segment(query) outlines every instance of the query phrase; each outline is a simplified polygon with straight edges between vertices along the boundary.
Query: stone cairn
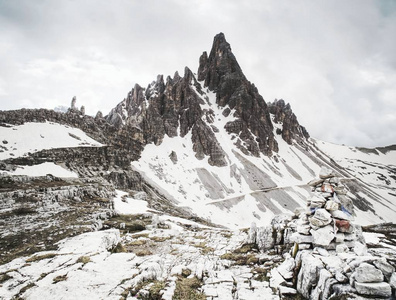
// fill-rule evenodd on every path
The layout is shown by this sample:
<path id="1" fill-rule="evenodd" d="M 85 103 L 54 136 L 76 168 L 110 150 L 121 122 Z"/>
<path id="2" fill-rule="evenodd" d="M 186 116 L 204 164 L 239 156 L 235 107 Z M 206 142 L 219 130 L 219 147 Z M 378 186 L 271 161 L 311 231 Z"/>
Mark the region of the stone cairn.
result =
<path id="1" fill-rule="evenodd" d="M 335 250 L 338 252 L 345 252 L 355 247 L 357 241 L 364 243 L 361 233 L 361 228 L 352 223 L 353 207 L 346 197 L 342 197 L 347 193 L 346 187 L 341 184 L 339 179 L 330 169 L 323 167 L 320 172 L 319 179 L 315 179 L 308 183 L 312 188 L 314 194 L 307 202 L 308 210 L 296 210 L 299 219 L 296 223 L 296 232 L 290 236 L 290 242 L 297 243 L 300 250 L 309 249 L 316 246 L 329 250 Z"/>
<path id="2" fill-rule="evenodd" d="M 395 299 L 396 287 L 396 276 L 395 267 L 388 261 L 386 256 L 376 256 L 368 252 L 360 226 L 353 224 L 353 209 L 352 202 L 346 197 L 347 191 L 333 171 L 323 166 L 318 178 L 308 183 L 312 188 L 314 194 L 307 201 L 307 208 L 296 208 L 294 216 L 288 215 L 279 215 L 274 217 L 269 227 L 257 227 L 254 222 L 249 230 L 248 243 L 255 243 L 261 251 L 283 253 L 284 261 L 277 267 L 271 270 L 270 286 L 278 289 L 281 298 L 293 296 L 298 293 L 305 298 L 315 300 L 332 299 Z"/>

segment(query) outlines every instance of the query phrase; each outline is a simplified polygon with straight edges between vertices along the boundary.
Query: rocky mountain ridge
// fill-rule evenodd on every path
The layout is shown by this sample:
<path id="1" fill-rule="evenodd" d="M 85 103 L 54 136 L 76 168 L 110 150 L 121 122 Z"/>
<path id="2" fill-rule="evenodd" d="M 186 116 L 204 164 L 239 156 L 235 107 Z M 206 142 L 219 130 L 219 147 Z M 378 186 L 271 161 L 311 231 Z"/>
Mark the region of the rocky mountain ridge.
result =
<path id="1" fill-rule="evenodd" d="M 224 35 L 220 33 L 215 36 L 211 52 L 201 54 L 197 75 L 186 67 L 182 78 L 176 71 L 174 78 L 160 75 L 146 89 L 136 84 L 121 103 L 105 116 L 99 111 L 95 118 L 85 115 L 85 108 L 77 109 L 75 96 L 67 113 L 41 109 L 34 110 L 0 111 L 0 200 L 2 204 L 0 211 L 1 256 L 0 285 L 5 288 L 0 297 L 19 297 L 35 299 L 43 294 L 54 297 L 60 291 L 74 300 L 79 295 L 129 299 L 136 296 L 145 299 L 187 299 L 181 294 L 189 292 L 199 299 L 260 299 L 264 294 L 269 299 L 287 299 L 297 294 L 314 299 L 327 299 L 331 296 L 365 297 L 367 293 L 355 286 L 351 270 L 340 270 L 349 266 L 354 271 L 361 265 L 347 260 L 357 255 L 354 242 L 358 240 L 364 247 L 364 239 L 356 228 L 363 224 L 381 242 L 363 254 L 377 257 L 360 260 L 378 268 L 374 261 L 384 260 L 394 267 L 394 240 L 392 223 L 370 227 L 374 224 L 393 221 L 396 211 L 396 152 L 394 147 L 363 149 L 335 145 L 311 138 L 286 102 L 282 99 L 266 103 L 254 85 L 246 79 Z M 109 281 L 106 275 L 107 261 L 127 267 Z M 337 179 L 310 182 L 325 166 Z M 60 146 L 48 143 L 50 130 L 55 130 L 67 143 Z M 386 297 L 395 290 L 393 277 L 389 276 L 380 283 L 386 287 Z M 99 290 L 92 289 L 83 274 L 96 274 L 93 285 L 104 287 Z M 323 256 L 344 260 L 335 268 Z M 355 218 L 356 226 L 348 226 L 349 217 Z M 318 268 L 314 270 L 306 267 L 313 261 Z M 342 243 L 346 254 L 335 250 Z M 342 214 L 342 208 L 351 214 L 347 217 Z M 47 271 L 41 272 L 43 264 Z"/>

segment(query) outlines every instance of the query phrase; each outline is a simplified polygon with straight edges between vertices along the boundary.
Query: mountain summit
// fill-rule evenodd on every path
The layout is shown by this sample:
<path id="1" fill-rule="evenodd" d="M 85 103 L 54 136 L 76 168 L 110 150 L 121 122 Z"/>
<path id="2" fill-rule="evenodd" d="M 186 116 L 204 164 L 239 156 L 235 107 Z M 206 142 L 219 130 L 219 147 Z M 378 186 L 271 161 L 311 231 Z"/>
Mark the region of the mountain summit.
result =
<path id="1" fill-rule="evenodd" d="M 262 153 L 269 156 L 278 151 L 278 145 L 273 132 L 273 127 L 267 105 L 255 86 L 246 79 L 223 33 L 215 36 L 209 58 L 205 51 L 200 58 L 197 78 L 186 66 L 183 78 L 176 72 L 173 78 L 168 76 L 165 83 L 162 75 L 158 75 L 157 80 L 148 85 L 145 90 L 137 84 L 124 100 L 113 109 L 106 118 L 108 122 L 118 127 L 128 124 L 138 127 L 142 132 L 143 142 L 160 144 L 165 134 L 171 137 L 179 135 L 183 137 L 191 130 L 194 149 L 197 158 L 202 159 L 208 155 L 210 164 L 218 166 L 226 165 L 224 150 L 215 137 L 217 128 L 213 123 L 213 105 L 219 106 L 225 122 L 222 126 L 228 134 L 233 136 L 234 144 L 246 154 L 258 156 Z M 285 136 L 288 143 L 293 139 L 305 138 L 299 130 L 291 130 L 284 128 L 285 132 L 290 132 Z M 301 128 L 295 116 L 286 120 L 285 124 L 293 128 Z M 212 93 L 214 99 L 209 99 Z"/>

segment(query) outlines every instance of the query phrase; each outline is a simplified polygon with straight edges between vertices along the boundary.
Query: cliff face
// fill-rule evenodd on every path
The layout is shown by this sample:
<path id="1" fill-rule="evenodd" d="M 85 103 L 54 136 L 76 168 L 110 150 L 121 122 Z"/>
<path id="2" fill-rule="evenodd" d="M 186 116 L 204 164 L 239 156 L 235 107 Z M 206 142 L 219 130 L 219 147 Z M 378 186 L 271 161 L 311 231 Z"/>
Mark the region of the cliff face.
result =
<path id="1" fill-rule="evenodd" d="M 291 145 L 294 139 L 308 139 L 309 135 L 307 131 L 304 127 L 299 124 L 296 116 L 293 112 L 289 103 L 286 104 L 284 100 L 280 99 L 268 104 L 268 108 L 270 113 L 274 116 L 273 121 L 278 124 L 282 124 L 282 129 L 276 133 L 281 134 L 282 138 L 290 145 Z"/>

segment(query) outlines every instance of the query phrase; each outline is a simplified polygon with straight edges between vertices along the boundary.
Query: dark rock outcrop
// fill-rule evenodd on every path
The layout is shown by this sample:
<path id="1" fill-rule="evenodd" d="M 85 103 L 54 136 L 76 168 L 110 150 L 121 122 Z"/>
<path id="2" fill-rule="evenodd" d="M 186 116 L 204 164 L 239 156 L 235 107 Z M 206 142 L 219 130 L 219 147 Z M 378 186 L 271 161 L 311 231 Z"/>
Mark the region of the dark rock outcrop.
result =
<path id="1" fill-rule="evenodd" d="M 204 101 L 196 91 L 202 88 L 189 68 L 185 68 L 184 76 L 180 77 L 176 72 L 174 78 L 168 77 L 165 84 L 162 74 L 158 76 L 156 81 L 152 82 L 146 89 L 136 85 L 124 100 L 113 109 L 105 119 L 119 129 L 128 126 L 136 129 L 141 132 L 141 143 L 146 144 L 153 143 L 157 145 L 161 144 L 166 133 L 169 137 L 174 137 L 179 135 L 183 137 L 191 131 L 194 150 L 198 159 L 202 159 L 207 155 L 209 158 L 209 163 L 213 165 L 220 166 L 226 165 L 225 155 L 223 150 L 217 141 L 213 131 L 209 125 L 201 119 L 205 113 L 201 108 L 200 104 L 204 104 Z"/>
<path id="2" fill-rule="evenodd" d="M 293 112 L 289 103 L 287 105 L 283 99 L 280 99 L 268 104 L 268 108 L 270 113 L 274 115 L 274 122 L 282 124 L 282 129 L 280 133 L 282 137 L 288 144 L 292 144 L 293 139 L 303 139 L 309 138 L 309 134 L 305 128 L 299 124 L 296 116 Z"/>
<path id="3" fill-rule="evenodd" d="M 238 134 L 241 141 L 237 144 L 240 148 L 244 147 L 243 151 L 258 156 L 260 151 L 266 155 L 271 155 L 273 151 L 278 152 L 278 146 L 272 131 L 273 128 L 266 103 L 254 85 L 247 80 L 231 50 L 229 43 L 227 42 L 223 33 L 221 33 L 215 36 L 212 49 L 208 58 L 206 51 L 203 53 L 200 59 L 200 64 L 198 72 L 198 79 L 204 81 L 204 86 L 209 88 L 209 90 L 216 92 L 216 100 L 217 104 L 223 107 L 227 106 L 231 109 L 235 109 L 234 115 L 237 119 L 227 124 L 226 128 L 229 133 L 234 133 Z"/>

